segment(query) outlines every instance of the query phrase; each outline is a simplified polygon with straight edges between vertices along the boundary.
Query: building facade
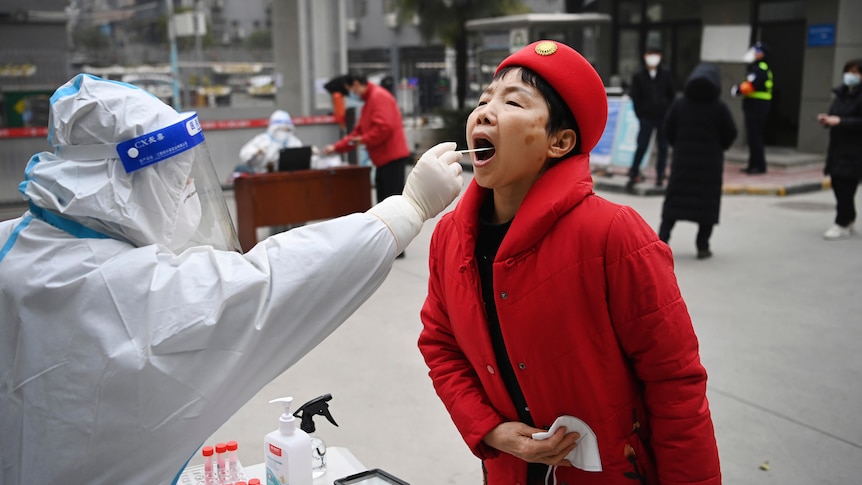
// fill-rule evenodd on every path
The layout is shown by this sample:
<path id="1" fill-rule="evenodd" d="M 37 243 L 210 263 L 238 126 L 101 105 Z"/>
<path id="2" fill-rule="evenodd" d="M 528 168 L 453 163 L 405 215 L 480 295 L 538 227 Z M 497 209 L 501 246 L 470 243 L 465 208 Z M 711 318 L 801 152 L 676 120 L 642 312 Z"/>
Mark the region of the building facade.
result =
<path id="1" fill-rule="evenodd" d="M 841 68 L 848 59 L 862 57 L 862 33 L 853 20 L 862 18 L 862 2 L 855 0 L 525 0 L 524 4 L 534 13 L 599 13 L 611 19 L 596 30 L 600 60 L 596 66 L 608 86 L 624 89 L 639 66 L 646 45 L 661 45 L 665 61 L 680 87 L 695 65 L 705 59 L 720 65 L 726 100 L 740 125 L 742 120 L 740 101 L 729 96 L 729 87 L 742 79 L 746 70 L 741 58 L 747 46 L 759 39 L 772 47 L 769 62 L 775 78 L 774 101 L 766 136 L 767 144 L 816 153 L 825 150 L 828 133 L 816 124 L 815 114 L 828 108 L 832 87 L 840 83 Z M 176 8 L 201 11 L 206 15 L 208 31 L 200 50 L 181 49 L 179 57 L 185 67 L 204 62 L 251 60 L 270 63 L 269 68 L 289 78 L 280 99 L 306 114 L 323 114 L 329 107 L 318 86 L 326 77 L 348 69 L 362 71 L 375 81 L 390 75 L 397 84 L 399 101 L 407 114 L 422 114 L 454 106 L 454 53 L 438 39 L 422 39 L 417 26 L 420 18 L 402 19 L 393 0 L 173 0 Z M 126 64 L 167 62 L 168 53 L 163 39 L 167 0 L 4 0 L 0 5 L 0 96 L 13 91 L 53 89 L 89 61 Z M 268 33 L 275 49 L 248 49 L 243 42 L 255 33 Z M 102 48 L 90 53 L 79 44 L 89 41 Z M 483 42 L 474 38 L 470 47 L 474 54 Z M 496 33 L 504 41 L 511 32 Z M 299 78 L 292 66 L 301 65 Z M 536 35 L 556 35 L 551 30 Z M 149 38 L 157 47 L 145 45 Z M 343 44 L 347 61 L 341 58 Z"/>

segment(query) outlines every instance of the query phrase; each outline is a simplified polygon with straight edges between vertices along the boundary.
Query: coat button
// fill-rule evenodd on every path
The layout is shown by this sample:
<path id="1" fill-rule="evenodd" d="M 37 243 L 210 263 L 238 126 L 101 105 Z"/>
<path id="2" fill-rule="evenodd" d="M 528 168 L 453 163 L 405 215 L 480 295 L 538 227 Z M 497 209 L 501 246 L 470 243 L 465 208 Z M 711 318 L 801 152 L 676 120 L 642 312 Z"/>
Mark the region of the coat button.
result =
<path id="1" fill-rule="evenodd" d="M 493 366 L 489 365 L 487 367 L 488 372 L 492 375 L 496 374 L 494 369 Z"/>
<path id="2" fill-rule="evenodd" d="M 507 292 L 501 292 L 500 295 L 501 299 L 507 299 L 508 295 Z"/>
<path id="3" fill-rule="evenodd" d="M 526 364 L 524 363 L 519 363 L 518 365 L 519 369 L 523 370 L 524 369 L 526 368 Z"/>

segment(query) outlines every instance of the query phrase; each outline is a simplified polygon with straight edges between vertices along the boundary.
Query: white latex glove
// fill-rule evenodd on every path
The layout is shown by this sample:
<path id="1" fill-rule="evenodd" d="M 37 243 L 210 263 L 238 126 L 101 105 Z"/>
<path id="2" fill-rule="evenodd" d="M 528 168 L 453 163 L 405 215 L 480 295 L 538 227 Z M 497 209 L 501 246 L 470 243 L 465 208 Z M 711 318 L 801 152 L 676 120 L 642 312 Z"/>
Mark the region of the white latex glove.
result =
<path id="1" fill-rule="evenodd" d="M 463 184 L 462 175 L 462 167 L 459 162 L 463 154 L 455 152 L 456 142 L 443 142 L 431 148 L 422 155 L 407 178 L 403 194 L 408 200 L 416 205 L 424 221 L 437 215 L 451 203 L 460 192 Z"/>
<path id="2" fill-rule="evenodd" d="M 423 223 L 438 214 L 448 206 L 460 192 L 463 184 L 460 161 L 462 154 L 455 152 L 456 142 L 443 142 L 431 148 L 422 155 L 408 177 L 402 195 L 389 197 L 367 211 L 380 218 L 389 228 L 396 240 L 399 254 L 420 231 Z"/>

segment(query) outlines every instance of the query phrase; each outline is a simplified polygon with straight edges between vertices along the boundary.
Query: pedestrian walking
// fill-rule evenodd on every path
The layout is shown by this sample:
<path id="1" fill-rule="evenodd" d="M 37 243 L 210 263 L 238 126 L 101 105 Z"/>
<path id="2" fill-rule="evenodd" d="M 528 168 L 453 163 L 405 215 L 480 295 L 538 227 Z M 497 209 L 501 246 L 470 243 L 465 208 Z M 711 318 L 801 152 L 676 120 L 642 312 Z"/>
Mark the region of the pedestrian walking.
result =
<path id="1" fill-rule="evenodd" d="M 663 124 L 664 119 L 668 109 L 675 97 L 676 93 L 673 77 L 670 71 L 661 65 L 662 53 L 659 47 L 651 47 L 646 50 L 643 57 L 645 66 L 633 76 L 630 92 L 634 110 L 639 122 L 639 130 L 637 140 L 637 146 L 629 173 L 629 180 L 626 187 L 628 191 L 633 190 L 635 184 L 643 179 L 640 170 L 641 164 L 649 146 L 651 137 L 655 132 L 655 143 L 658 150 L 656 164 L 656 187 L 662 187 L 665 176 L 668 146 Z"/>
<path id="2" fill-rule="evenodd" d="M 832 188 L 836 201 L 836 214 L 833 226 L 826 230 L 823 236 L 827 241 L 847 238 L 854 233 L 854 223 L 856 218 L 855 195 L 859 184 L 862 179 L 862 87 L 860 87 L 860 72 L 862 72 L 862 59 L 853 59 L 846 62 L 843 69 L 843 83 L 833 90 L 834 97 L 828 112 L 817 114 L 818 123 L 830 130 L 826 162 L 824 173 L 830 176 Z"/>
<path id="3" fill-rule="evenodd" d="M 733 86 L 731 92 L 735 96 L 743 96 L 742 106 L 744 115 L 746 135 L 749 152 L 748 164 L 742 171 L 750 175 L 764 174 L 767 170 L 765 151 L 764 133 L 772 101 L 773 87 L 773 74 L 769 67 L 767 60 L 769 49 L 767 45 L 761 42 L 756 42 L 742 58 L 748 62 L 746 80 Z"/>
<path id="4" fill-rule="evenodd" d="M 737 135 L 737 129 L 727 105 L 720 99 L 720 72 L 714 64 L 702 63 L 693 70 L 686 82 L 683 96 L 675 101 L 669 111 L 665 126 L 669 142 L 673 148 L 670 177 L 663 204 L 662 217 L 658 234 L 660 239 L 667 243 L 676 222 L 680 220 L 692 221 L 698 224 L 698 232 L 696 237 L 697 259 L 711 258 L 710 239 L 714 225 L 718 224 L 719 218 L 723 179 L 724 151 L 730 147 Z"/>

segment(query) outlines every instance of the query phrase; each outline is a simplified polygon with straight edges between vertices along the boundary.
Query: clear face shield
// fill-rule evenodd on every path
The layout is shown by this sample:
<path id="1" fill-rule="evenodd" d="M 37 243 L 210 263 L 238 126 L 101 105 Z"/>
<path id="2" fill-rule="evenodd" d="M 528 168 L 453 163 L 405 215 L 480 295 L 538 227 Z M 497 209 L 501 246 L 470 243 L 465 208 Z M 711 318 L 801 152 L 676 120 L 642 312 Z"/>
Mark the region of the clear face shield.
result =
<path id="1" fill-rule="evenodd" d="M 178 253 L 193 246 L 209 245 L 217 249 L 241 252 L 239 241 L 196 114 L 192 113 L 181 113 L 182 120 L 169 126 L 118 144 L 116 150 L 127 173 L 137 178 L 133 184 L 135 191 L 143 197 L 141 203 L 154 208 L 158 221 L 154 220 L 151 224 L 154 242 L 163 244 Z"/>

